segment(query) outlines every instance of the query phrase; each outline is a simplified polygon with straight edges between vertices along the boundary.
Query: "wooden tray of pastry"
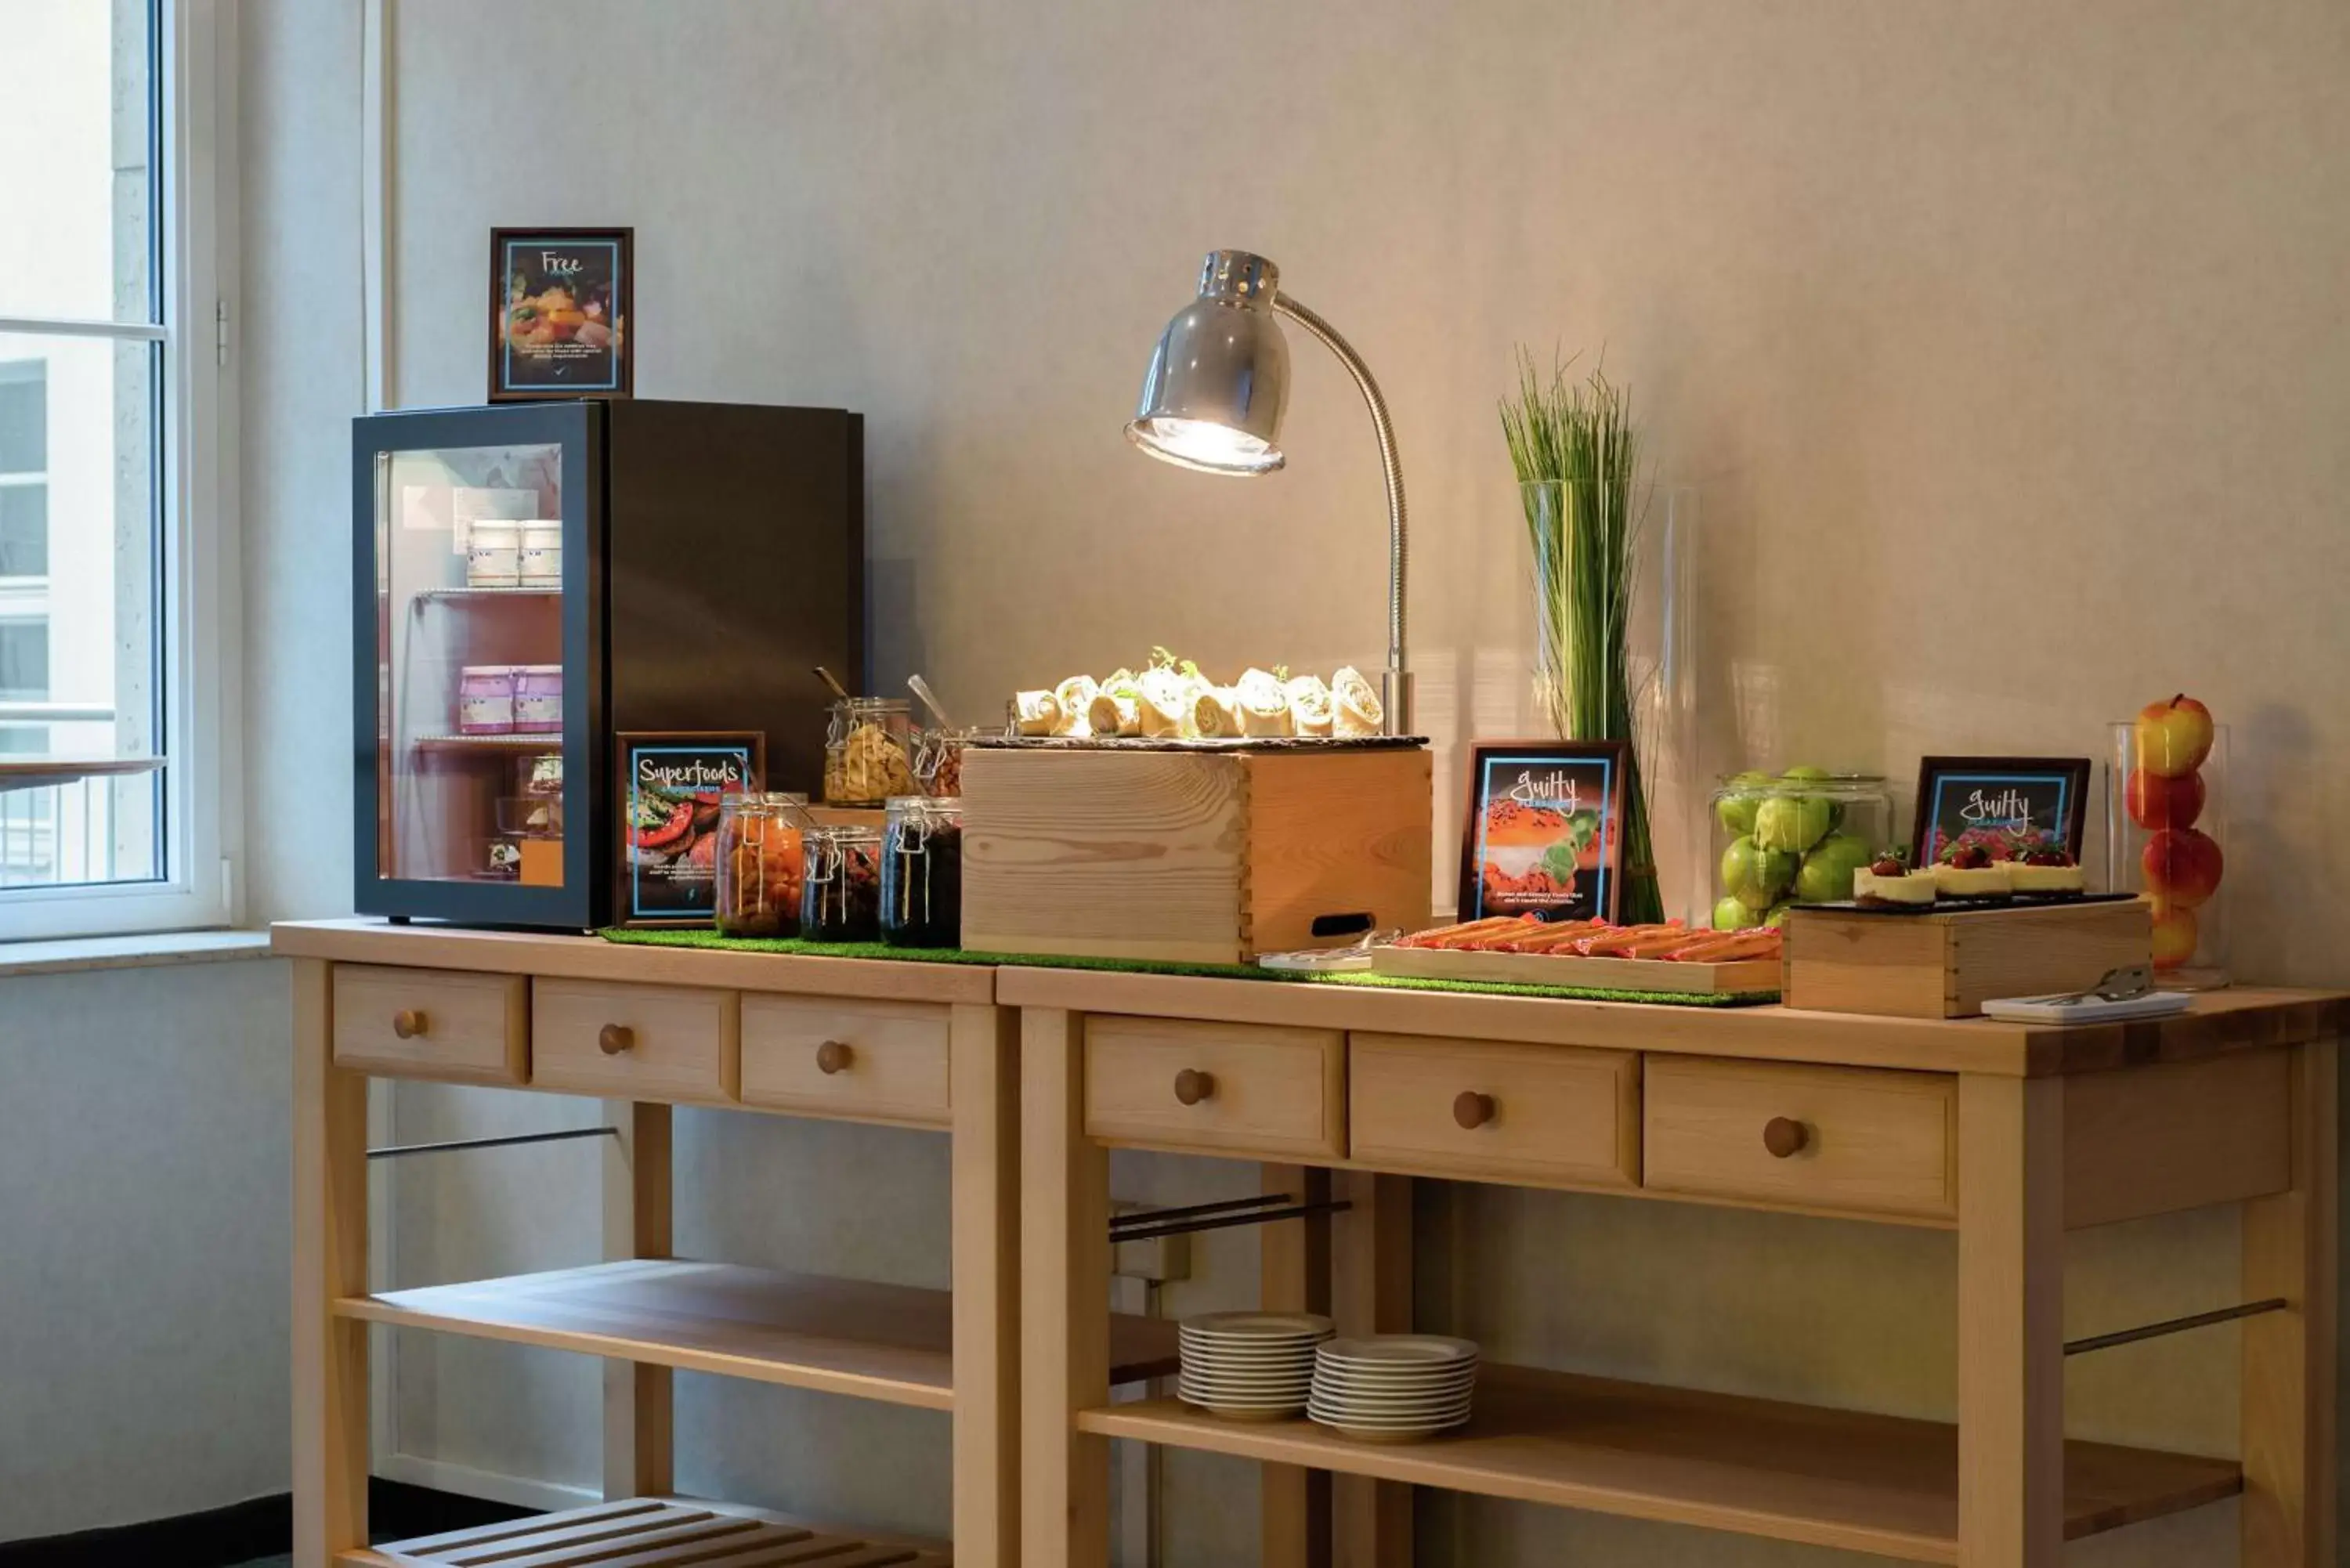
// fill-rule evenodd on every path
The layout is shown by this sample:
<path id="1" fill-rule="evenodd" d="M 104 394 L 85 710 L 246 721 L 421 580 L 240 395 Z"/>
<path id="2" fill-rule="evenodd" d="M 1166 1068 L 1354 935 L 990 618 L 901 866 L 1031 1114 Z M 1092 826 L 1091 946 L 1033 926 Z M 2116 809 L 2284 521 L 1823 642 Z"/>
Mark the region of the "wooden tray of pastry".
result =
<path id="1" fill-rule="evenodd" d="M 1664 960 L 1480 951 L 1446 949 L 1385 946 L 1372 950 L 1373 972 L 1411 978 L 1617 991 L 1634 991 L 1700 995 L 1776 992 L 1782 988 L 1782 962 L 1770 959 L 1710 963 Z"/>

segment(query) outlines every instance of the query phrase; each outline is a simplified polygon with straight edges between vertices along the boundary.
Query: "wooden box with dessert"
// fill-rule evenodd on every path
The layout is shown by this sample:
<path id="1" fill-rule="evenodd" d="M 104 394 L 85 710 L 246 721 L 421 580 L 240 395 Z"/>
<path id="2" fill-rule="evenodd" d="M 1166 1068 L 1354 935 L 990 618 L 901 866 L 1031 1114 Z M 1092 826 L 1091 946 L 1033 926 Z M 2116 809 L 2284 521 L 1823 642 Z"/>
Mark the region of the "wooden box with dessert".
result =
<path id="1" fill-rule="evenodd" d="M 1382 735 L 1379 699 L 1357 672 L 1343 669 L 1333 682 L 1253 669 L 1228 688 L 1160 650 L 1142 672 L 1121 670 L 1102 682 L 1082 676 L 1014 699 L 1013 737 L 972 745 L 963 753 L 964 870 L 962 946 L 972 950 L 1204 963 L 1248 963 L 1262 952 L 1341 945 L 1373 929 L 1413 929 L 1425 921 L 1431 894 L 1431 760 L 1423 740 Z"/>
<path id="2" fill-rule="evenodd" d="M 2088 894 L 2080 867 L 2060 848 L 2036 842 L 2002 859 L 1980 844 L 1956 845 L 1932 867 L 1912 870 L 1899 855 L 1886 855 L 1855 876 L 1855 898 L 1849 903 L 1794 907 L 1786 918 L 1786 1004 L 1811 1010 L 1938 1019 L 1980 1015 L 1985 1000 L 2073 991 L 2093 986 L 2111 970 L 2151 961 L 2151 906 L 2134 896 Z"/>

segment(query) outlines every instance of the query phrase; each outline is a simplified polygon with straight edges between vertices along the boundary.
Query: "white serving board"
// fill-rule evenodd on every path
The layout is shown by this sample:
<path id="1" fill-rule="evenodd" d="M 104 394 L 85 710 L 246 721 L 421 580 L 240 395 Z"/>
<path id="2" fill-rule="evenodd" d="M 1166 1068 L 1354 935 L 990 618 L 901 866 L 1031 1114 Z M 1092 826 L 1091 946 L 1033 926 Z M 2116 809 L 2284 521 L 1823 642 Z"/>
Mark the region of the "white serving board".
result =
<path id="1" fill-rule="evenodd" d="M 1414 978 L 1542 985 L 1589 989 L 1711 994 L 1779 992 L 1782 987 L 1782 963 L 1774 959 L 1710 964 L 1641 959 L 1477 951 L 1388 946 L 1372 950 L 1374 972 Z"/>
<path id="2" fill-rule="evenodd" d="M 1981 1003 L 1984 1015 L 2006 1021 L 2065 1024 L 2085 1024 L 2173 1015 L 2187 1011 L 2192 1004 L 2192 996 L 2185 992 L 2159 992 L 2122 1001 L 2093 999 L 2057 1002 L 2031 998 L 1991 999 Z"/>

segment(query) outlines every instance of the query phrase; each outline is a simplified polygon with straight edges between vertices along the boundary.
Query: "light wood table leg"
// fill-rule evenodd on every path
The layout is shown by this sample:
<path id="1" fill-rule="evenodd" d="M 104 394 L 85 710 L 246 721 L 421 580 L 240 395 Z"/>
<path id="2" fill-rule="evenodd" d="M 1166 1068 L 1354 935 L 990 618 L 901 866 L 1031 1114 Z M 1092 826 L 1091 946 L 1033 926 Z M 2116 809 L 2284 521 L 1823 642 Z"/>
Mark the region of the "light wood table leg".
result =
<path id="1" fill-rule="evenodd" d="M 1019 1439 L 1019 1039 L 1017 1013 L 988 1005 L 956 1005 L 951 1024 L 951 1192 L 953 1319 L 953 1538 L 956 1560 L 967 1568 L 1010 1568 L 1019 1561 L 1019 1506 L 1016 1458 Z"/>
<path id="2" fill-rule="evenodd" d="M 1020 1112 L 1022 1165 L 1020 1294 L 1020 1531 L 1022 1568 L 1106 1568 L 1109 1529 L 1107 1440 L 1075 1429 L 1076 1413 L 1108 1403 L 1109 1196 L 1107 1152 L 1084 1134 L 1082 1020 L 1062 1010 L 1025 1009 L 1021 1012 Z"/>
<path id="3" fill-rule="evenodd" d="M 333 1315 L 335 1300 L 367 1292 L 367 1079 L 333 1064 L 330 966 L 323 961 L 301 960 L 293 963 L 293 1145 L 292 1481 L 294 1500 L 294 1562 L 301 1568 L 328 1568 L 335 1552 L 368 1545 L 369 1379 L 366 1325 Z"/>
<path id="4" fill-rule="evenodd" d="M 603 1112 L 620 1131 L 618 1147 L 604 1163 L 603 1235 L 606 1260 L 663 1259 L 672 1256 L 672 1112 L 667 1105 L 606 1100 Z M 665 1495 L 674 1490 L 672 1376 L 670 1368 L 609 1358 L 604 1364 L 603 1495 L 608 1500 Z"/>
<path id="5" fill-rule="evenodd" d="M 2245 1484 L 2241 1512 L 2242 1568 L 2331 1568 L 2336 1562 L 2335 1402 L 2338 1218 L 2338 1071 L 2336 1042 L 2297 1046 L 2293 1059 L 2293 1189 L 2245 1204 L 2242 1288 L 2246 1302 L 2282 1297 L 2292 1310 L 2245 1320 L 2242 1332 L 2241 1447 Z"/>
<path id="6" fill-rule="evenodd" d="M 1961 1075 L 1959 1112 L 1959 1564 L 1960 1568 L 2059 1568 L 2064 1547 L 2062 1079 L 2002 1077 Z"/>
<path id="7" fill-rule="evenodd" d="M 1330 1568 L 1332 1474 L 1304 1467 L 1267 1463 L 1261 1466 L 1261 1568 Z M 1324 1213 L 1295 1221 L 1278 1221 L 1260 1227 L 1260 1304 L 1268 1310 L 1324 1313 L 1331 1311 L 1331 1218 Z M 1287 1194 L 1303 1202 L 1326 1201 L 1331 1195 L 1331 1172 L 1320 1168 L 1268 1164 L 1261 1167 L 1260 1191 Z"/>
<path id="8" fill-rule="evenodd" d="M 1413 1327 L 1412 1184 L 1409 1178 L 1349 1170 L 1333 1174 L 1333 1195 L 1353 1205 L 1333 1218 L 1331 1251 L 1333 1312 L 1339 1334 L 1346 1335 L 1408 1332 Z M 1333 1561 L 1336 1568 L 1409 1568 L 1413 1553 L 1412 1488 L 1404 1484 L 1341 1474 L 1332 1477 Z"/>

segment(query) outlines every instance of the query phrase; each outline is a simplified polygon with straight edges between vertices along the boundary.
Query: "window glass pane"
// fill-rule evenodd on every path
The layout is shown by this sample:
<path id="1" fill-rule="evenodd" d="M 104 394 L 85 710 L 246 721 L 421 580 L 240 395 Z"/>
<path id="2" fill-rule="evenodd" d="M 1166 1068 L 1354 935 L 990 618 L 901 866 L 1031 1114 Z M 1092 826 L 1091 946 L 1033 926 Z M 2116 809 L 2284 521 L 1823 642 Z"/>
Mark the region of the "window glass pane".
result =
<path id="1" fill-rule="evenodd" d="M 39 481 L 11 484 L 5 477 L 0 477 L 0 579 L 14 576 L 45 576 L 47 570 L 47 484 Z"/>
<path id="2" fill-rule="evenodd" d="M 0 0 L 0 315 L 151 321 L 151 0 Z"/>
<path id="3" fill-rule="evenodd" d="M 46 621 L 0 621 L 0 701 L 43 701 L 49 697 L 49 628 Z"/>
<path id="4" fill-rule="evenodd" d="M 40 473 L 46 467 L 47 435 L 46 427 L 46 364 L 42 359 L 29 358 L 0 363 L 0 476 Z"/>

